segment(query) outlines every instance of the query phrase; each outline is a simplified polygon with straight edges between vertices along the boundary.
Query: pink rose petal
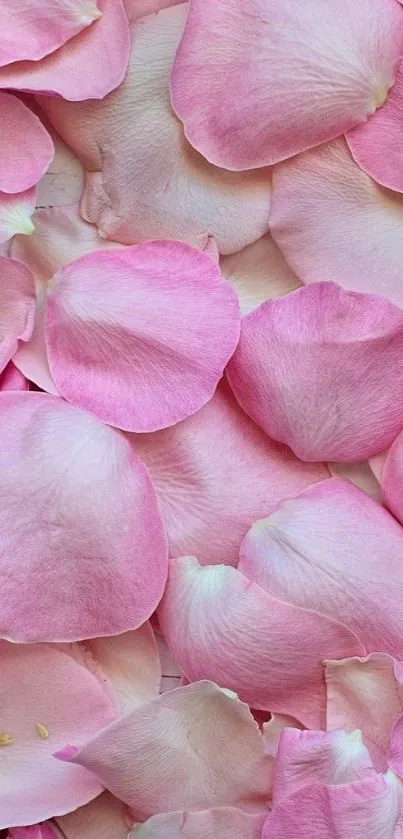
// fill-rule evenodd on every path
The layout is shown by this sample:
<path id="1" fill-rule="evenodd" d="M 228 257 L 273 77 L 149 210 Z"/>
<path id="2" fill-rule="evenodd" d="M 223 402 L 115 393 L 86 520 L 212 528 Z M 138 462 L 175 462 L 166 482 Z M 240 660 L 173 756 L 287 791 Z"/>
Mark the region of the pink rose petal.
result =
<path id="1" fill-rule="evenodd" d="M 51 824 L 45 822 L 45 823 L 24 827 L 17 827 L 11 828 L 8 832 L 8 839 L 57 839 L 57 835 Z"/>
<path id="2" fill-rule="evenodd" d="M 21 263 L 0 255 L 0 373 L 4 370 L 17 349 L 19 341 L 28 341 L 31 337 L 34 325 L 35 309 L 35 292 L 33 276 L 27 267 Z"/>
<path id="3" fill-rule="evenodd" d="M 271 755 L 274 759 L 277 755 L 280 741 L 283 732 L 286 728 L 303 729 L 303 726 L 295 718 L 281 714 L 272 714 L 270 720 L 262 724 L 262 734 L 265 746 L 266 753 Z"/>
<path id="4" fill-rule="evenodd" d="M 60 207 L 73 204 L 80 201 L 84 185 L 84 173 L 82 165 L 72 151 L 58 136 L 55 131 L 51 131 L 55 152 L 53 160 L 47 171 L 36 186 L 37 196 L 37 207 L 43 209 L 54 207 Z"/>
<path id="5" fill-rule="evenodd" d="M 0 391 L 25 391 L 29 389 L 29 382 L 21 372 L 17 368 L 11 360 L 0 375 Z"/>
<path id="6" fill-rule="evenodd" d="M 265 819 L 264 815 L 246 813 L 236 808 L 217 807 L 210 810 L 204 810 L 197 812 L 182 811 L 157 815 L 152 817 L 143 824 L 136 825 L 134 830 L 129 835 L 128 839 L 261 839 L 261 832 Z"/>
<path id="7" fill-rule="evenodd" d="M 162 9 L 185 2 L 187 0 L 124 0 L 127 14 L 130 21 L 134 21 L 151 14 L 158 14 Z"/>
<path id="8" fill-rule="evenodd" d="M 382 497 L 385 504 L 394 516 L 403 524 L 403 494 L 402 490 L 403 480 L 403 433 L 400 433 L 386 455 L 382 460 L 380 477 L 381 481 Z"/>
<path id="9" fill-rule="evenodd" d="M 394 724 L 391 733 L 389 749 L 388 762 L 391 769 L 403 780 L 403 715 L 400 715 Z M 401 672 L 399 676 L 403 676 Z"/>
<path id="10" fill-rule="evenodd" d="M 129 826 L 125 816 L 125 805 L 106 791 L 85 806 L 56 819 L 56 825 L 60 828 L 63 839 L 127 839 Z"/>
<path id="11" fill-rule="evenodd" d="M 21 193 L 35 185 L 45 172 L 52 160 L 54 150 L 51 138 L 47 131 L 37 116 L 17 97 L 1 91 L 0 96 L 0 105 L 2 152 L 0 159 L 0 191 L 7 193 Z"/>

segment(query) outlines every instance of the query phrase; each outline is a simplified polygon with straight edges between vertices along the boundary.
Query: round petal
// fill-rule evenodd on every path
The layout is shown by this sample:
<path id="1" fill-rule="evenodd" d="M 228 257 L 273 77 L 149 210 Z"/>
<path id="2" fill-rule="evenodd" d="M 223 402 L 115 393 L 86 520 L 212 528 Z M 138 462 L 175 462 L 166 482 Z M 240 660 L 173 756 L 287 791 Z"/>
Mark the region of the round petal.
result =
<path id="1" fill-rule="evenodd" d="M 35 185 L 45 172 L 52 160 L 54 151 L 53 143 L 49 134 L 37 116 L 17 97 L 1 91 L 0 96 L 1 131 L 2 150 L 0 158 L 0 191 L 7 193 L 21 193 Z"/>
<path id="2" fill-rule="evenodd" d="M 265 819 L 264 815 L 246 813 L 234 808 L 217 807 L 213 809 L 196 812 L 181 811 L 156 815 L 152 817 L 143 824 L 138 824 L 130 833 L 128 839 L 261 839 L 261 832 Z"/>
<path id="3" fill-rule="evenodd" d="M 10 239 L 16 234 L 22 234 L 26 236 L 32 234 L 34 227 L 32 220 L 32 216 L 35 208 L 35 189 L 33 188 L 21 193 L 14 194 L 4 193 L 0 193 L 0 245 Z"/>
<path id="4" fill-rule="evenodd" d="M 228 366 L 230 384 L 242 408 L 271 437 L 288 445 L 301 460 L 314 461 L 325 460 L 356 461 L 365 459 L 390 445 L 403 426 L 403 313 L 384 298 L 345 291 L 332 283 L 320 283 L 300 289 L 284 298 L 268 301 L 242 320 L 241 335 L 238 347 Z"/>
<path id="5" fill-rule="evenodd" d="M 350 128 L 365 121 L 386 99 L 402 49 L 402 12 L 393 0 L 323 0 L 287 0 L 255 0 L 247 4 L 240 0 L 191 0 L 185 32 L 175 61 L 171 83 L 173 107 L 184 124 L 186 135 L 194 147 L 215 164 L 231 169 L 243 169 L 277 162 L 343 133 Z"/>
<path id="6" fill-rule="evenodd" d="M 380 476 L 383 501 L 394 516 L 403 524 L 403 442 L 403 433 L 400 433 L 386 455 L 383 464 L 381 464 L 381 472 Z"/>
<path id="7" fill-rule="evenodd" d="M 0 372 L 4 370 L 17 349 L 19 341 L 29 341 L 34 327 L 35 309 L 35 290 L 33 276 L 27 267 L 19 262 L 0 256 Z"/>
<path id="8" fill-rule="evenodd" d="M 106 791 L 91 802 L 80 808 L 56 819 L 56 825 L 60 828 L 62 839 L 127 839 L 129 825 L 125 816 L 125 805 Z M 16 839 L 25 839 L 25 837 L 16 837 Z"/>
<path id="9" fill-rule="evenodd" d="M 40 393 L 4 393 L 0 394 L 0 432 L 3 443 L 0 453 L 0 490 L 1 508 L 0 573 L 4 592 L 0 620 L 0 634 L 15 641 L 69 641 L 122 633 L 143 623 L 153 612 L 162 594 L 166 578 L 167 556 L 165 536 L 154 493 L 148 474 L 123 435 L 56 397 Z"/>

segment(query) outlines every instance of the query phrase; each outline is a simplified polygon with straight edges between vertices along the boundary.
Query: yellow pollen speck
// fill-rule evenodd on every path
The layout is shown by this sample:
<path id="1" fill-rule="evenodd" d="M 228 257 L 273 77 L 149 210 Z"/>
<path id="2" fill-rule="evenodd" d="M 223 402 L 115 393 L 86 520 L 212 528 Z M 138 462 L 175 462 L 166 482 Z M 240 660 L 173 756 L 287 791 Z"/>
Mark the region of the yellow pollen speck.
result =
<path id="1" fill-rule="evenodd" d="M 36 723 L 35 727 L 36 727 L 37 732 L 41 739 L 47 739 L 49 736 L 49 731 L 46 726 L 40 723 Z"/>
<path id="2" fill-rule="evenodd" d="M 5 733 L 0 733 L 0 747 L 10 745 L 14 743 L 14 741 L 10 734 L 3 732 Z"/>

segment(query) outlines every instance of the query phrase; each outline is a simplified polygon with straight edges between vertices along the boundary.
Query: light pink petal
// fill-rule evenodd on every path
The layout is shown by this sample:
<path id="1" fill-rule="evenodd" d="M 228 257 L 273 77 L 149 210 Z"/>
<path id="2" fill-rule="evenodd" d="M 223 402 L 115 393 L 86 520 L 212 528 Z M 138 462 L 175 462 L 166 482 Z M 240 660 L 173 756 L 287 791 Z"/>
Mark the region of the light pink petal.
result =
<path id="1" fill-rule="evenodd" d="M 106 791 L 91 802 L 80 808 L 56 819 L 56 825 L 60 828 L 63 839 L 127 839 L 129 826 L 125 814 L 125 805 Z"/>
<path id="2" fill-rule="evenodd" d="M 37 116 L 17 97 L 1 91 L 0 96 L 1 137 L 2 145 L 0 160 L 0 191 L 7 193 L 21 193 L 35 185 L 45 172 L 52 160 L 54 151 L 52 141 L 50 136 Z"/>
<path id="3" fill-rule="evenodd" d="M 265 819 L 265 815 L 245 813 L 235 808 L 216 807 L 210 810 L 204 810 L 197 812 L 184 811 L 161 814 L 152 817 L 143 824 L 138 824 L 130 833 L 128 839 L 261 839 L 261 832 Z"/>
<path id="4" fill-rule="evenodd" d="M 313 785 L 300 790 L 277 807 L 270 813 L 263 828 L 262 839 L 300 839 L 305 836 L 311 839 L 401 839 L 401 809 L 402 805 L 400 785 L 392 772 L 384 776 L 379 774 L 355 783 L 338 786 L 326 786 Z"/>
<path id="5" fill-rule="evenodd" d="M 239 309 L 235 293 L 221 277 L 218 267 L 209 257 L 180 242 L 158 241 L 131 247 L 87 254 L 59 271 L 54 277 L 45 315 L 45 334 L 51 374 L 61 394 L 70 402 L 88 410 L 104 421 L 130 431 L 153 431 L 173 424 L 194 413 L 211 398 L 228 360 L 235 348 L 239 334 Z"/>
<path id="6" fill-rule="evenodd" d="M 403 779 L 403 715 L 400 715 L 394 724 L 392 729 L 389 748 L 388 763 L 392 770 Z"/>
<path id="7" fill-rule="evenodd" d="M 86 28 L 58 50 L 37 62 L 31 61 L 18 62 L 0 70 L 0 86 L 4 88 L 51 95 L 55 94 L 72 101 L 80 101 L 88 98 L 101 99 L 120 84 L 126 72 L 130 45 L 128 23 L 122 0 L 98 0 L 97 5 L 102 16 L 92 25 Z M 89 8 L 93 8 L 92 0 Z"/>
<path id="8" fill-rule="evenodd" d="M 35 290 L 33 276 L 27 267 L 19 262 L 0 256 L 0 372 L 4 370 L 17 349 L 19 341 L 28 341 L 31 337 L 34 325 L 35 309 Z"/>
<path id="9" fill-rule="evenodd" d="M 254 524 L 247 535 L 241 548 L 239 570 L 249 578 L 263 587 L 273 596 L 303 608 L 313 609 L 349 627 L 361 640 L 369 652 L 387 652 L 398 659 L 403 658 L 403 613 L 401 607 L 403 592 L 403 530 L 390 514 L 368 496 L 347 482 L 336 479 L 329 479 L 304 490 L 298 497 L 281 503 L 271 516 Z"/>
<path id="10" fill-rule="evenodd" d="M 0 243 L 4 243 L 17 234 L 30 235 L 34 230 L 32 219 L 35 207 L 35 189 L 32 188 L 24 192 L 15 194 L 5 193 L 0 193 Z"/>
<path id="11" fill-rule="evenodd" d="M 4 393 L 0 394 L 0 470 L 2 478 L 0 487 L 1 515 L 0 571 L 3 595 L 0 623 L 0 634 L 15 641 L 67 641 L 118 634 L 137 627 L 151 615 L 160 599 L 165 584 L 167 563 L 165 536 L 154 492 L 147 472 L 135 455 L 130 442 L 120 433 L 58 398 L 42 393 Z"/>
<path id="12" fill-rule="evenodd" d="M 287 728 L 302 729 L 303 727 L 295 718 L 281 714 L 272 714 L 271 719 L 262 725 L 262 734 L 265 746 L 265 751 L 274 758 L 277 756 L 278 749 L 282 733 Z"/>
<path id="13" fill-rule="evenodd" d="M 328 476 L 326 468 L 323 464 L 305 464 L 295 458 L 289 449 L 270 440 L 239 408 L 227 384 L 222 381 L 211 401 L 193 416 L 169 429 L 147 435 L 138 435 L 133 438 L 136 451 L 146 464 L 155 485 L 166 524 L 171 556 L 178 556 L 190 553 L 196 554 L 202 563 L 237 563 L 241 542 L 253 521 L 273 511 L 282 498 L 294 495 L 307 486 Z"/>
<path id="14" fill-rule="evenodd" d="M 210 234 L 215 237 L 220 253 L 233 253 L 267 233 L 271 187 L 271 173 L 264 169 L 258 172 L 232 173 L 214 167 L 197 154 L 184 138 L 182 127 L 172 111 L 169 98 L 169 74 L 186 18 L 187 6 L 180 4 L 143 19 L 131 27 L 132 46 L 129 70 L 122 85 L 103 102 L 90 101 L 73 104 L 54 98 L 40 101 L 43 109 L 59 133 L 83 162 L 88 173 L 82 207 L 84 217 L 97 224 L 103 236 L 128 244 L 155 238 L 180 239 L 203 249 Z"/>
<path id="15" fill-rule="evenodd" d="M 349 481 L 377 501 L 381 501 L 381 489 L 377 477 L 368 461 L 358 463 L 352 463 L 334 462 L 329 464 L 329 469 L 332 476 L 338 478 L 343 478 Z M 378 456 L 377 454 L 371 461 L 376 459 Z"/>
<path id="16" fill-rule="evenodd" d="M 354 649 L 353 655 L 362 655 L 363 648 L 357 638 L 345 627 L 311 611 L 292 606 L 273 597 L 233 568 L 223 565 L 201 567 L 194 557 L 183 557 L 172 562 L 167 586 L 159 611 L 161 627 L 175 659 L 189 680 L 204 678 L 212 679 L 223 687 L 236 691 L 243 700 L 255 708 L 294 716 L 307 726 L 320 728 L 325 719 L 325 689 L 323 673 L 323 660 L 330 657 L 330 649 L 335 651 L 334 659 L 345 657 L 347 649 Z"/>
<path id="17" fill-rule="evenodd" d="M 30 339 L 28 342 L 20 344 L 13 358 L 13 362 L 21 373 L 30 381 L 46 392 L 58 396 L 59 392 L 55 384 L 50 371 L 45 340 L 45 331 L 44 326 L 45 312 L 47 300 L 46 293 L 46 285 L 40 281 L 36 283 L 36 298 L 35 319 L 33 331 Z M 33 268 L 35 263 L 32 261 Z"/>
<path id="18" fill-rule="evenodd" d="M 29 382 L 21 372 L 17 368 L 11 360 L 0 375 L 0 391 L 25 391 L 29 389 Z"/>
<path id="19" fill-rule="evenodd" d="M 332 283 L 320 283 L 300 289 L 281 299 L 267 301 L 242 320 L 241 335 L 237 349 L 228 366 L 230 384 L 240 405 L 269 436 L 290 446 L 297 456 L 306 461 L 333 460 L 356 462 L 380 451 L 390 445 L 403 426 L 403 313 L 383 298 L 346 291 Z"/>
<path id="20" fill-rule="evenodd" d="M 53 829 L 52 825 L 49 823 L 43 822 L 45 823 L 24 827 L 17 827 L 11 828 L 8 832 L 8 839 L 57 839 L 57 835 Z"/>
<path id="21" fill-rule="evenodd" d="M 389 740 L 392 727 L 397 718 L 403 711 L 403 689 L 395 669 L 395 662 L 388 654 L 374 653 L 363 659 L 357 658 L 326 662 L 327 706 L 326 725 L 329 730 L 342 729 L 349 731 L 359 728 L 363 733 L 365 742 L 370 751 L 374 764 L 379 771 L 386 771 Z"/>
<path id="22" fill-rule="evenodd" d="M 52 754 L 70 740 L 80 743 L 85 742 L 100 729 L 108 725 L 116 716 L 114 705 L 102 685 L 87 668 L 81 666 L 68 655 L 48 645 L 19 645 L 1 641 L 0 646 L 1 667 L 0 674 L 0 687 L 2 699 L 0 741 L 2 745 L 0 771 L 0 827 L 28 824 L 34 824 L 52 816 L 70 811 L 92 799 L 101 792 L 102 786 L 98 779 L 79 767 L 57 761 Z"/>
<path id="23" fill-rule="evenodd" d="M 393 0 L 361 0 L 358 4 L 347 0 L 307 0 L 302 4 L 296 0 L 258 0 L 246 5 L 240 0 L 191 0 L 186 28 L 176 59 L 171 80 L 173 108 L 184 123 L 186 135 L 194 147 L 215 164 L 237 170 L 274 163 L 339 135 L 350 128 L 365 121 L 384 101 L 392 84 L 402 45 L 402 12 Z"/>
<path id="24" fill-rule="evenodd" d="M 74 763 L 90 768 L 111 792 L 127 803 L 138 819 L 145 819 L 156 813 L 181 809 L 185 806 L 192 810 L 224 805 L 253 811 L 263 809 L 268 801 L 270 789 L 272 760 L 264 754 L 263 742 L 257 726 L 247 707 L 234 696 L 209 682 L 202 682 L 175 689 L 139 706 L 85 745 L 73 759 Z"/>
<path id="25" fill-rule="evenodd" d="M 349 289 L 381 294 L 397 304 L 403 307 L 403 289 L 401 268 L 403 257 L 403 240 L 401 234 L 403 223 L 403 196 L 380 187 L 354 162 L 344 140 L 339 139 L 297 157 L 275 167 L 273 178 L 273 195 L 270 221 L 272 234 L 288 262 L 303 283 L 308 283 L 332 280 Z"/>
<path id="26" fill-rule="evenodd" d="M 403 524 L 403 438 L 403 432 L 396 439 L 383 460 L 381 475 L 381 484 L 383 501 L 394 516 Z"/>

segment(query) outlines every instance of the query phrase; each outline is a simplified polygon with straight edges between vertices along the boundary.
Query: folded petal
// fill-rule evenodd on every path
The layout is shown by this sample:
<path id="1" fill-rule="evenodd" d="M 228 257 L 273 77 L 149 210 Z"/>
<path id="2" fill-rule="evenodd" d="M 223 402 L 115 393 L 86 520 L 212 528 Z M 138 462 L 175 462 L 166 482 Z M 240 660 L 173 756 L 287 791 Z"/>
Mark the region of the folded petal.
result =
<path id="1" fill-rule="evenodd" d="M 56 397 L 40 393 L 4 393 L 0 394 L 0 435 L 3 442 L 0 452 L 0 533 L 0 573 L 4 590 L 0 617 L 0 634 L 14 641 L 68 641 L 118 634 L 139 626 L 151 615 L 160 599 L 166 579 L 167 557 L 165 535 L 155 496 L 148 474 L 123 435 Z"/>
<path id="2" fill-rule="evenodd" d="M 35 309 L 35 290 L 33 276 L 27 267 L 21 263 L 0 255 L 0 372 L 4 370 L 17 349 L 19 341 L 28 341 L 31 337 L 34 325 Z"/>
<path id="3" fill-rule="evenodd" d="M 247 6 L 240 0 L 191 0 L 185 32 L 175 61 L 171 83 L 173 107 L 184 124 L 186 135 L 194 147 L 215 164 L 231 169 L 243 169 L 277 162 L 343 133 L 350 128 L 365 121 L 385 100 L 393 81 L 402 46 L 402 14 L 395 2 L 363 0 L 353 3 L 348 0 L 308 0 L 303 5 L 296 0 L 285 3 L 280 0 L 256 0 Z"/>
<path id="4" fill-rule="evenodd" d="M 140 705 L 89 742 L 72 758 L 73 763 L 89 768 L 98 776 L 110 791 L 130 806 L 136 818 L 143 819 L 160 812 L 189 808 L 195 810 L 218 806 L 233 806 L 252 811 L 263 809 L 269 799 L 272 759 L 264 754 L 263 742 L 257 726 L 248 708 L 234 696 L 209 682 L 201 682 L 176 689 Z"/>
<path id="5" fill-rule="evenodd" d="M 2 149 L 0 159 L 0 191 L 7 193 L 21 193 L 35 185 L 43 175 L 51 162 L 54 150 L 51 138 L 39 119 L 19 98 L 1 91 L 0 96 L 1 131 Z"/>
<path id="6" fill-rule="evenodd" d="M 325 667 L 327 691 L 327 703 L 326 726 L 329 730 L 342 729 L 349 731 L 359 728 L 364 736 L 364 741 L 368 748 L 375 766 L 380 771 L 386 771 L 390 734 L 394 723 L 403 711 L 403 689 L 399 671 L 396 667 L 396 663 L 388 654 L 374 653 L 364 658 L 352 658 L 339 661 L 327 661 Z"/>
<path id="7" fill-rule="evenodd" d="M 29 382 L 21 372 L 17 368 L 11 360 L 0 375 L 0 391 L 4 390 L 7 391 L 24 391 L 29 390 Z"/>
<path id="8" fill-rule="evenodd" d="M 0 827 L 28 824 L 34 824 L 52 816 L 67 812 L 89 801 L 101 792 L 102 786 L 98 779 L 80 767 L 57 761 L 52 754 L 67 742 L 85 742 L 100 729 L 108 725 L 116 716 L 115 706 L 102 684 L 86 667 L 82 666 L 70 656 L 48 645 L 19 645 L 0 641 L 0 687 L 2 699 L 0 743 L 2 747 L 0 770 Z"/>
<path id="9" fill-rule="evenodd" d="M 86 805 L 56 819 L 56 825 L 60 828 L 63 839 L 127 839 L 129 826 L 125 814 L 125 805 L 106 791 Z M 15 839 L 25 839 L 25 837 L 15 837 Z"/>
<path id="10" fill-rule="evenodd" d="M 181 811 L 177 812 L 160 814 L 152 817 L 144 823 L 136 825 L 129 835 L 128 839 L 261 839 L 261 832 L 265 819 L 265 815 L 245 813 L 238 809 L 230 807 L 217 807 L 212 809 L 195 812 Z"/>
<path id="11" fill-rule="evenodd" d="M 31 218 L 34 212 L 35 206 L 35 189 L 33 188 L 21 193 L 14 194 L 4 193 L 0 193 L 0 243 L 4 243 L 17 234 L 29 235 L 34 231 L 34 226 Z"/>
<path id="12" fill-rule="evenodd" d="M 253 521 L 273 511 L 282 498 L 295 494 L 310 484 L 327 476 L 325 466 L 321 464 L 305 464 L 295 458 L 289 449 L 270 440 L 246 416 L 238 406 L 227 384 L 222 382 L 209 402 L 193 416 L 169 429 L 152 434 L 133 437 L 135 449 L 149 470 L 156 488 L 167 529 L 171 556 L 178 556 L 190 553 L 196 554 L 202 563 L 237 563 L 241 542 Z M 228 479 L 232 492 L 228 493 Z"/>
<path id="13" fill-rule="evenodd" d="M 401 280 L 401 267 L 403 256 L 403 242 L 401 234 L 403 222 L 403 198 L 398 194 L 381 188 L 355 163 L 343 139 L 339 139 L 278 165 L 274 170 L 272 203 L 270 220 L 272 235 L 283 252 L 285 258 L 302 282 L 308 283 L 332 280 L 349 289 L 379 293 L 403 307 L 403 286 Z"/>
<path id="14" fill-rule="evenodd" d="M 313 609 L 349 627 L 360 639 L 369 652 L 387 652 L 398 659 L 403 658 L 403 616 L 400 604 L 403 596 L 403 530 L 391 515 L 368 496 L 347 482 L 337 479 L 329 479 L 306 489 L 296 498 L 282 502 L 270 517 L 254 524 L 247 535 L 241 548 L 239 570 L 246 576 L 267 590 L 271 595 L 303 608 Z"/>
<path id="15" fill-rule="evenodd" d="M 334 658 L 344 657 L 346 649 L 354 649 L 354 656 L 361 645 L 357 638 L 344 626 L 314 612 L 292 606 L 273 597 L 232 567 L 221 565 L 201 567 L 194 557 L 183 557 L 172 562 L 167 587 L 158 611 L 161 627 L 175 659 L 189 680 L 209 678 L 226 688 L 236 691 L 242 699 L 254 708 L 295 716 L 303 725 L 320 728 L 324 721 L 325 709 L 325 689 L 322 663 L 332 649 L 336 651 Z"/>
<path id="16" fill-rule="evenodd" d="M 215 236 L 220 252 L 227 253 L 237 251 L 267 232 L 271 186 L 270 171 L 232 173 L 214 167 L 194 151 L 184 138 L 182 127 L 172 111 L 169 98 L 169 74 L 186 18 L 187 6 L 180 4 L 143 19 L 131 27 L 132 47 L 128 73 L 118 90 L 102 102 L 89 101 L 73 104 L 54 98 L 41 101 L 46 114 L 61 135 L 82 160 L 88 173 L 83 202 L 83 213 L 88 220 L 96 223 L 103 235 L 127 244 L 155 238 L 180 239 L 203 249 L 209 234 Z"/>
<path id="17" fill-rule="evenodd" d="M 104 97 L 121 83 L 126 71 L 130 47 L 129 28 L 122 0 L 98 0 L 97 7 L 101 15 L 92 26 L 88 26 L 61 48 L 39 61 L 21 61 L 0 69 L 0 87 L 4 88 L 48 95 L 55 94 L 73 101 L 79 101 L 89 98 L 99 99 Z M 90 0 L 90 10 L 94 3 Z"/>
<path id="18" fill-rule="evenodd" d="M 45 334 L 51 374 L 60 393 L 70 402 L 88 410 L 104 421 L 128 431 L 154 431 L 173 424 L 194 413 L 211 398 L 226 364 L 238 341 L 240 317 L 236 294 L 221 277 L 218 267 L 209 257 L 180 242 L 158 241 L 131 247 L 87 254 L 59 271 L 54 277 L 45 315 Z"/>
<path id="19" fill-rule="evenodd" d="M 385 504 L 394 516 L 403 524 L 403 496 L 402 492 L 403 476 L 403 433 L 400 433 L 387 453 L 381 468 L 380 477 L 381 481 L 382 497 Z"/>
<path id="20" fill-rule="evenodd" d="M 307 461 L 334 460 L 356 462 L 382 450 L 391 444 L 403 426 L 403 313 L 384 298 L 345 291 L 332 283 L 320 283 L 300 289 L 281 299 L 267 301 L 242 320 L 240 341 L 227 369 L 230 384 L 242 408 L 271 437 L 290 446 L 297 456 Z"/>

